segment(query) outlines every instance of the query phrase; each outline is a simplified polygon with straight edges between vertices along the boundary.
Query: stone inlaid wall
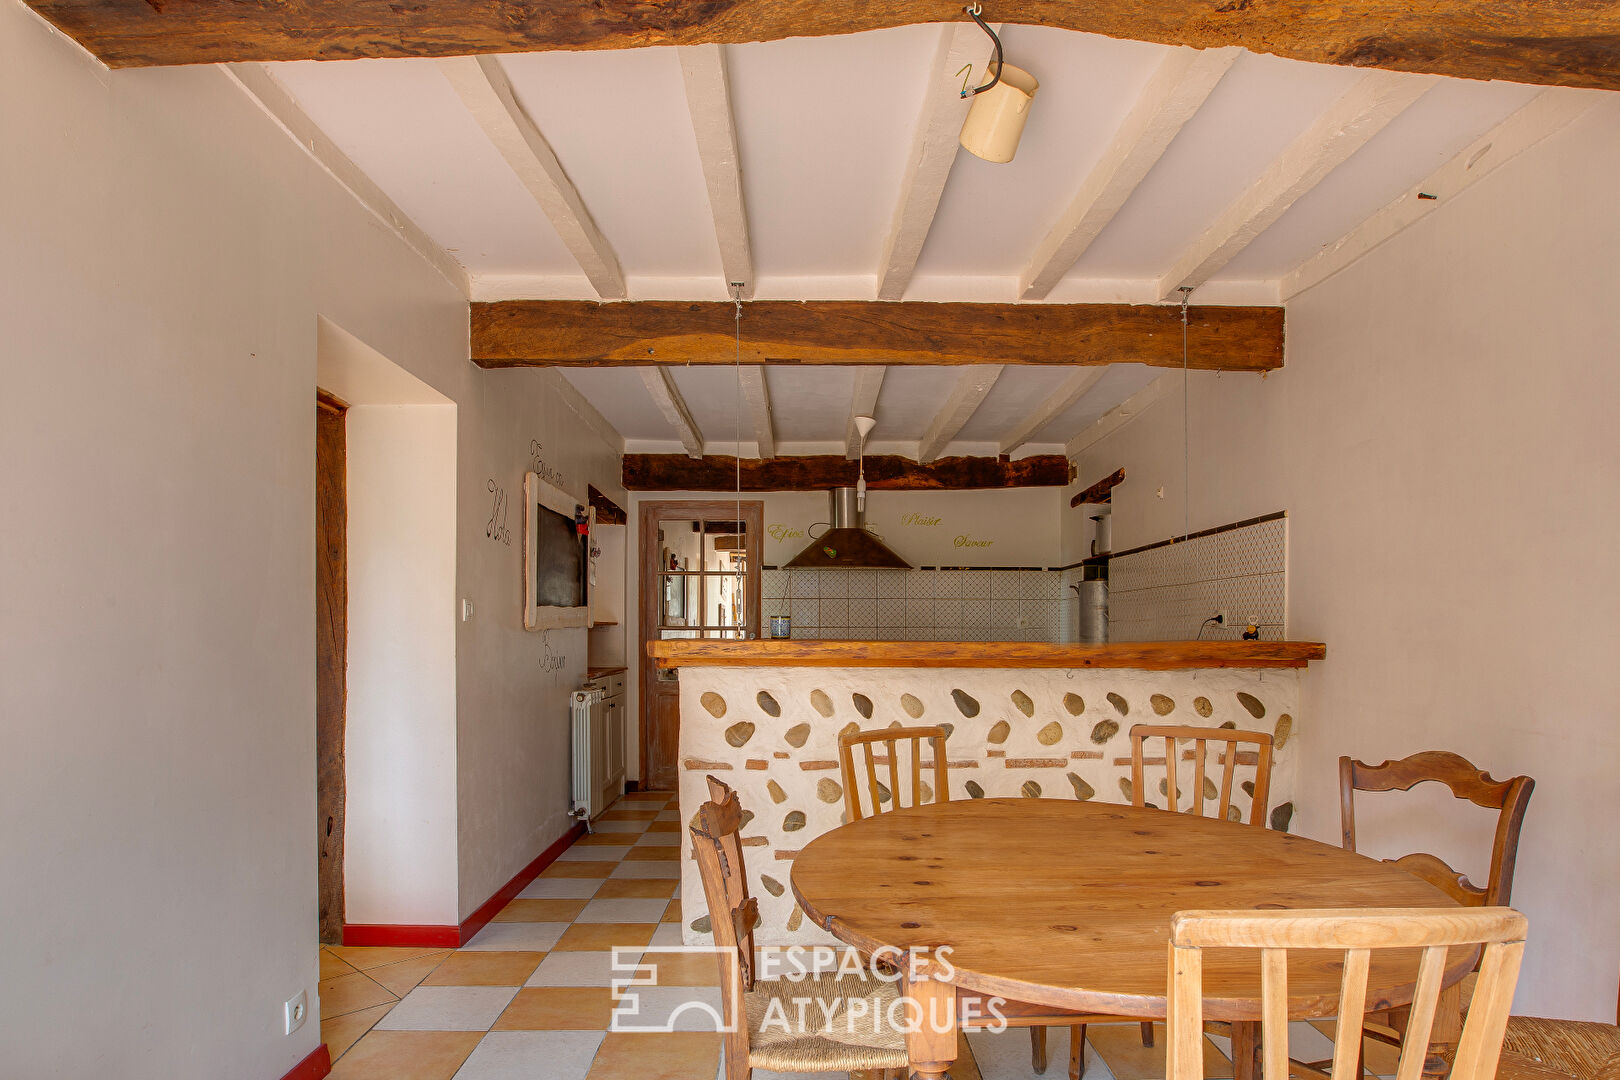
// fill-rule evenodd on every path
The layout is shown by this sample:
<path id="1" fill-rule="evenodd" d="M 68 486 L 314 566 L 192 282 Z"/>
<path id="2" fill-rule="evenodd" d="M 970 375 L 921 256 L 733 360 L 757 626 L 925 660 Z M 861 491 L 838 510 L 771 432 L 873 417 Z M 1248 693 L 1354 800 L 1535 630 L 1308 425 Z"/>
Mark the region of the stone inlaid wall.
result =
<path id="1" fill-rule="evenodd" d="M 744 849 L 751 891 L 761 909 L 761 944 L 819 943 L 833 940 L 803 917 L 788 887 L 793 857 L 812 839 L 846 820 L 837 743 L 841 731 L 918 725 L 946 726 L 950 798 L 1033 797 L 1129 802 L 1130 725 L 1146 722 L 1272 731 L 1276 740 L 1269 815 L 1272 827 L 1290 829 L 1299 732 L 1299 673 L 1293 669 L 1144 671 L 1130 670 L 865 669 L 761 668 L 690 668 L 681 670 L 680 810 L 687 823 L 707 796 L 706 775 L 711 773 L 737 789 L 745 814 Z M 682 896 L 688 898 L 685 941 L 694 944 L 710 941 L 700 899 L 704 895 L 689 845 L 683 842 Z M 1253 766 L 1240 764 L 1233 806 L 1247 819 Z M 1147 803 L 1163 806 L 1163 765 L 1149 765 Z M 1185 809 L 1191 806 L 1192 761 L 1181 760 L 1177 777 Z M 1162 756 L 1163 741 L 1148 744 L 1148 757 Z"/>

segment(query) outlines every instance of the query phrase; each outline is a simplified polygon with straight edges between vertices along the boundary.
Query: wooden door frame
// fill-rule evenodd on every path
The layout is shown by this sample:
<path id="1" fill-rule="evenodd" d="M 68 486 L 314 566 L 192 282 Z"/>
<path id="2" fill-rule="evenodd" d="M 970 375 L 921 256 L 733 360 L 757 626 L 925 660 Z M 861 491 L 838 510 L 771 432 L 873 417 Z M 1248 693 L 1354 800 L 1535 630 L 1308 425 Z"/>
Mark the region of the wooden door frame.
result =
<path id="1" fill-rule="evenodd" d="M 347 403 L 318 388 L 316 395 L 316 706 L 316 786 L 319 938 L 322 943 L 340 944 L 345 917 L 344 853 L 346 785 L 347 536 L 346 425 Z"/>
<path id="2" fill-rule="evenodd" d="M 748 626 L 756 637 L 760 634 L 760 589 L 763 548 L 763 500 L 739 500 L 734 499 L 662 500 L 639 503 L 639 521 L 640 608 L 635 653 L 639 667 L 638 742 L 638 768 L 642 788 L 649 785 L 648 732 L 650 715 L 655 689 L 656 669 L 646 655 L 646 644 L 657 631 L 660 592 L 658 585 L 658 522 L 665 520 L 715 519 L 737 521 L 739 513 L 747 531 L 746 553 L 749 579 L 754 586 L 746 598 Z"/>

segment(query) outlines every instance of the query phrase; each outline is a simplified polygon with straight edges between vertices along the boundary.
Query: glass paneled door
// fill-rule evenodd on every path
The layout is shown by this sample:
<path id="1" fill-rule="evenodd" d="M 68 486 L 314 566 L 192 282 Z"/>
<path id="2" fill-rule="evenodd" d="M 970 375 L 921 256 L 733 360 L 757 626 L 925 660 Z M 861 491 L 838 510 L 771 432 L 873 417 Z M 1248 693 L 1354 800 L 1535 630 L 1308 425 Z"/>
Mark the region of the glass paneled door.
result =
<path id="1" fill-rule="evenodd" d="M 759 637 L 759 562 L 762 551 L 763 502 L 718 500 L 710 502 L 658 502 L 641 504 L 641 661 L 643 666 L 641 719 L 642 783 L 648 788 L 669 790 L 675 787 L 679 740 L 679 671 L 654 668 L 645 655 L 645 643 L 654 640 L 687 639 L 735 640 Z"/>

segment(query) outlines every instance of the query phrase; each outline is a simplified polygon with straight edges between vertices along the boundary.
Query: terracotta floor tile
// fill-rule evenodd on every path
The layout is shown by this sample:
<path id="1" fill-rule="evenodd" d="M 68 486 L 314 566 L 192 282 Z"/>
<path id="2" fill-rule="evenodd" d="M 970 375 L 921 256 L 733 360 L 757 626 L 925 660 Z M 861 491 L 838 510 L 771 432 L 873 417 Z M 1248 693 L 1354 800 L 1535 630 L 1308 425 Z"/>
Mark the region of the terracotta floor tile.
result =
<path id="1" fill-rule="evenodd" d="M 543 960 L 546 953 L 533 951 L 491 951 L 487 952 L 457 952 L 452 954 L 423 981 L 423 986 L 522 986 Z"/>
<path id="2" fill-rule="evenodd" d="M 1124 1024 L 1088 1025 L 1088 1039 L 1092 1049 L 1106 1065 L 1116 1080 L 1158 1080 L 1166 1074 L 1165 1048 L 1167 1039 L 1163 1023 L 1155 1024 L 1155 1044 L 1152 1048 L 1142 1047 L 1140 1026 L 1136 1023 Z M 1205 1078 L 1224 1080 L 1233 1076 L 1232 1064 L 1206 1037 L 1203 1041 Z M 1054 1041 L 1054 1033 L 1061 1029 L 1054 1029 L 1049 1035 L 1049 1055 L 1056 1055 L 1056 1046 L 1066 1047 L 1066 1038 Z"/>
<path id="3" fill-rule="evenodd" d="M 679 883 L 675 880 L 614 879 L 605 882 L 595 894 L 594 899 L 648 898 L 653 899 L 672 897 Z"/>
<path id="4" fill-rule="evenodd" d="M 649 833 L 655 833 L 678 832 L 682 831 L 681 823 L 676 821 L 659 821 L 655 820 L 650 823 L 645 831 Z"/>
<path id="5" fill-rule="evenodd" d="M 366 970 L 370 968 L 399 962 L 443 950 L 431 948 L 362 947 L 326 946 L 327 950 L 358 970 Z"/>
<path id="6" fill-rule="evenodd" d="M 521 989 L 495 1023 L 492 1030 L 603 1030 L 609 1026 L 613 1009 L 612 990 L 606 987 L 579 987 L 557 988 L 546 987 Z"/>
<path id="7" fill-rule="evenodd" d="M 668 924 L 682 922 L 682 911 L 681 900 L 672 900 L 664 915 L 662 922 Z"/>
<path id="8" fill-rule="evenodd" d="M 363 973 L 355 972 L 319 982 L 317 989 L 320 1001 L 320 1014 L 323 1019 L 334 1017 L 383 1004 L 392 1004 L 398 997 Z"/>
<path id="9" fill-rule="evenodd" d="M 325 946 L 319 950 L 319 980 L 325 980 L 351 973 L 358 970 L 330 951 Z"/>
<path id="10" fill-rule="evenodd" d="M 327 1046 L 330 1057 L 334 1062 L 394 1007 L 390 1003 L 323 1020 L 320 1025 L 321 1039 Z"/>
<path id="11" fill-rule="evenodd" d="M 655 948 L 642 955 L 640 964 L 656 966 L 656 986 L 664 987 L 677 986 L 719 986 L 719 961 L 715 955 L 706 953 L 684 953 L 662 952 Z"/>
<path id="12" fill-rule="evenodd" d="M 588 1076 L 588 1080 L 713 1080 L 719 1065 L 722 1036 L 715 1033 L 680 1032 L 664 1033 L 610 1033 L 605 1036 Z"/>
<path id="13" fill-rule="evenodd" d="M 450 1080 L 483 1036 L 482 1032 L 418 1031 L 373 1031 L 358 1040 L 335 1066 L 330 1076 L 335 1080 Z"/>
<path id="14" fill-rule="evenodd" d="M 605 879 L 618 867 L 617 861 L 559 861 L 553 863 L 541 872 L 540 877 L 590 878 Z"/>
<path id="15" fill-rule="evenodd" d="M 370 969 L 365 973 L 397 997 L 402 997 L 429 975 L 452 953 L 446 950 L 394 964 Z"/>
<path id="16" fill-rule="evenodd" d="M 570 922 L 584 909 L 587 900 L 561 899 L 520 899 L 512 901 L 493 917 L 495 922 Z"/>
<path id="17" fill-rule="evenodd" d="M 598 923 L 594 924 L 574 924 L 565 931 L 554 947 L 552 951 L 607 951 L 616 946 L 645 946 L 650 943 L 656 928 L 655 924 Z"/>
<path id="18" fill-rule="evenodd" d="M 601 815 L 602 820 L 654 821 L 661 811 L 649 809 L 647 810 L 608 810 Z"/>
<path id="19" fill-rule="evenodd" d="M 657 846 L 642 846 L 632 847 L 624 856 L 624 861 L 678 861 L 682 855 L 681 847 Z"/>

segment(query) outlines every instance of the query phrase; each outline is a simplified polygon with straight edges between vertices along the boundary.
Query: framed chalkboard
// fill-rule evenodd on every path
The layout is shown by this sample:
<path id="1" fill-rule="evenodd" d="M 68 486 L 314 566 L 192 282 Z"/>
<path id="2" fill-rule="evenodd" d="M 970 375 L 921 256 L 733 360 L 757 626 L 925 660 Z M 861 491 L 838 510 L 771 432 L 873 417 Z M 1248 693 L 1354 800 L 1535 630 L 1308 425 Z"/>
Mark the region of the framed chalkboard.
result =
<path id="1" fill-rule="evenodd" d="M 524 478 L 525 509 L 524 528 L 525 561 L 523 580 L 525 629 L 539 630 L 590 625 L 591 528 L 594 524 L 594 509 L 530 471 Z"/>

